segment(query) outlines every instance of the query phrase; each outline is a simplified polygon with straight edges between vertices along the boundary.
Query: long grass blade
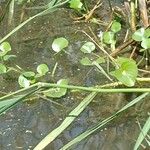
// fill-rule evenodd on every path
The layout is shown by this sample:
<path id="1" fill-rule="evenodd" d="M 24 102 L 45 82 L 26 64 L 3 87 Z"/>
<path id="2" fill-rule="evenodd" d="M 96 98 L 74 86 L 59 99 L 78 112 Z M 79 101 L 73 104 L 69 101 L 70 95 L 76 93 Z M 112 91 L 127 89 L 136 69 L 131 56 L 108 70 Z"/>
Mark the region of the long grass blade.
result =
<path id="1" fill-rule="evenodd" d="M 87 106 L 93 99 L 96 95 L 97 93 L 95 92 L 93 92 L 90 94 L 85 98 L 83 100 L 73 111 L 72 110 L 63 122 L 62 122 L 60 126 L 59 126 L 47 135 L 34 149 L 35 150 L 41 150 L 43 149 L 54 140 L 55 140 L 55 138 L 63 132 L 76 118 Z"/>
<path id="2" fill-rule="evenodd" d="M 113 115 L 102 121 L 101 121 L 97 124 L 91 128 L 81 134 L 68 143 L 59 150 L 66 150 L 70 148 L 72 146 L 76 144 L 86 138 L 90 135 L 94 133 L 96 131 L 100 129 L 106 125 L 111 121 L 113 120 L 120 114 L 129 108 L 145 98 L 149 93 L 145 93 L 141 95 L 136 98 L 126 105 L 121 109 L 118 111 Z"/>
<path id="3" fill-rule="evenodd" d="M 45 15 L 52 12 L 56 10 L 56 8 L 61 6 L 68 2 L 70 0 L 66 0 L 66 1 L 59 3 L 57 3 L 57 4 L 53 6 L 53 4 L 51 7 L 51 5 L 48 7 L 49 8 L 31 17 L 19 25 L 4 37 L 0 40 L 0 43 L 4 42 L 5 40 L 13 34 L 20 29 L 29 22 L 36 18 L 40 16 Z"/>
<path id="4" fill-rule="evenodd" d="M 18 103 L 22 101 L 28 96 L 32 94 L 38 90 L 38 88 L 33 90 L 32 90 L 27 93 L 24 93 L 26 94 L 16 96 L 16 97 L 15 99 L 14 97 L 12 102 L 9 101 L 12 100 L 12 99 L 8 99 L 6 105 L 4 105 L 4 101 L 3 100 L 3 105 L 0 109 L 0 115 L 1 115 L 5 112 L 9 110 L 13 107 L 17 105 Z"/>
<path id="5" fill-rule="evenodd" d="M 141 131 L 138 138 L 134 147 L 134 150 L 137 150 L 141 144 L 143 140 L 144 140 L 150 129 L 150 115 L 146 122 Z M 149 142 L 148 145 L 149 144 L 150 144 Z M 149 145 L 149 146 L 150 146 L 150 145 Z"/>

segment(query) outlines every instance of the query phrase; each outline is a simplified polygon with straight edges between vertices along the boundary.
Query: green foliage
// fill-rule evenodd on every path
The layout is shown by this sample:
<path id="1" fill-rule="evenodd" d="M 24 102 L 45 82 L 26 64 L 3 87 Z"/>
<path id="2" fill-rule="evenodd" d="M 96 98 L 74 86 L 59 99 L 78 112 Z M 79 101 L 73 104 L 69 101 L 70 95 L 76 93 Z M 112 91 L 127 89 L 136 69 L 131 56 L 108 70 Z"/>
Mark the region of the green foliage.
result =
<path id="1" fill-rule="evenodd" d="M 19 76 L 18 81 L 19 85 L 22 87 L 29 87 L 30 85 L 35 83 L 38 78 L 45 75 L 49 70 L 48 66 L 45 64 L 41 64 L 37 66 L 37 75 L 35 72 L 29 71 L 24 72 Z"/>
<path id="2" fill-rule="evenodd" d="M 0 55 L 1 57 L 5 55 L 10 51 L 11 51 L 11 47 L 9 43 L 7 42 L 3 42 L 0 46 Z"/>
<path id="3" fill-rule="evenodd" d="M 59 98 L 65 95 L 67 91 L 67 88 L 51 88 L 45 91 L 43 91 L 43 94 L 48 97 L 57 98 Z M 62 79 L 58 81 L 57 84 L 60 85 L 67 85 L 68 84 L 68 80 L 66 79 Z"/>
<path id="4" fill-rule="evenodd" d="M 141 43 L 141 47 L 145 49 L 143 50 L 145 50 L 150 48 L 150 29 L 149 28 L 147 29 L 141 28 L 136 31 L 135 32 L 132 36 L 132 38 L 136 41 L 142 42 Z"/>
<path id="5" fill-rule="evenodd" d="M 87 57 L 85 57 L 81 59 L 80 62 L 81 64 L 87 66 L 91 66 L 92 65 L 92 61 Z"/>
<path id="6" fill-rule="evenodd" d="M 140 133 L 138 138 L 134 147 L 134 150 L 138 150 L 142 142 L 146 137 L 146 136 L 150 130 L 150 115 L 143 127 Z M 150 147 L 150 143 L 148 140 L 147 142 L 149 142 L 148 144 Z"/>
<path id="7" fill-rule="evenodd" d="M 58 53 L 59 52 L 68 46 L 68 40 L 62 37 L 58 38 L 57 38 L 53 41 L 52 45 L 52 49 L 56 52 Z"/>
<path id="8" fill-rule="evenodd" d="M 119 22 L 115 21 L 114 20 L 111 27 L 111 31 L 113 31 L 115 33 L 119 32 L 121 29 L 121 24 Z"/>
<path id="9" fill-rule="evenodd" d="M 40 64 L 37 68 L 37 72 L 42 76 L 46 74 L 49 70 L 48 66 L 45 64 Z"/>
<path id="10" fill-rule="evenodd" d="M 70 0 L 69 4 L 70 2 L 70 8 L 77 10 L 77 11 L 82 10 L 83 6 L 83 3 L 79 0 Z"/>
<path id="11" fill-rule="evenodd" d="M 6 66 L 0 63 L 0 74 L 3 74 L 7 72 L 7 70 Z"/>
<path id="12" fill-rule="evenodd" d="M 111 31 L 105 32 L 103 33 L 102 38 L 104 43 L 109 44 L 110 44 L 111 48 L 112 52 L 113 51 L 115 50 L 116 38 L 116 33 L 120 31 L 121 29 L 121 24 L 118 22 L 114 20 L 111 26 Z"/>
<path id="13" fill-rule="evenodd" d="M 92 42 L 86 42 L 81 48 L 80 50 L 84 53 L 90 53 L 95 50 L 95 44 Z"/>
<path id="14" fill-rule="evenodd" d="M 131 87 L 129 86 L 134 86 L 136 79 L 136 78 L 138 74 L 138 69 L 135 61 L 131 59 L 127 58 L 120 57 L 116 60 L 119 67 L 120 68 L 118 68 L 114 71 L 111 72 L 111 76 L 112 75 L 117 78 L 117 79 L 125 85 Z"/>
<path id="15" fill-rule="evenodd" d="M 115 42 L 115 34 L 113 32 L 109 31 L 110 32 L 104 32 L 103 35 L 103 39 L 104 43 L 109 44 L 111 44 Z"/>
<path id="16" fill-rule="evenodd" d="M 98 64 L 105 63 L 105 59 L 102 57 L 100 57 L 94 60 L 90 60 L 88 57 L 85 57 L 81 59 L 80 62 L 82 65 L 89 66 L 94 66 L 96 62 Z M 95 62 L 95 63 L 94 64 L 94 62 Z"/>

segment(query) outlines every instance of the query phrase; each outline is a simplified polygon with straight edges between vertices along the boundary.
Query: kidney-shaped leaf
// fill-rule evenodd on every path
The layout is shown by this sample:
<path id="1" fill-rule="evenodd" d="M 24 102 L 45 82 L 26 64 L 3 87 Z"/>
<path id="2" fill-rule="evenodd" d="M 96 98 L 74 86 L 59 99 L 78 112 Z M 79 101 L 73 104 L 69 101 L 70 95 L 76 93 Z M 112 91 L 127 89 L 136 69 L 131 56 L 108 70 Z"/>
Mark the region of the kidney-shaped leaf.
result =
<path id="1" fill-rule="evenodd" d="M 57 38 L 53 41 L 52 45 L 52 49 L 56 52 L 58 53 L 59 52 L 68 46 L 68 40 L 62 37 L 58 38 Z"/>
<path id="2" fill-rule="evenodd" d="M 104 43 L 109 44 L 110 44 L 114 43 L 115 39 L 114 38 L 114 33 L 112 32 L 105 32 L 104 31 L 103 36 Z"/>
<path id="3" fill-rule="evenodd" d="M 20 75 L 18 79 L 18 82 L 20 86 L 25 88 L 30 86 L 30 80 L 29 80 L 22 75 Z"/>
<path id="4" fill-rule="evenodd" d="M 95 44 L 92 42 L 86 42 L 81 48 L 80 50 L 84 53 L 90 53 L 95 50 Z"/>
<path id="5" fill-rule="evenodd" d="M 43 91 L 43 94 L 48 97 L 57 98 L 59 98 L 65 95 L 67 91 L 67 88 L 51 88 L 45 91 Z M 58 81 L 57 84 L 60 85 L 67 85 L 68 84 L 68 80 L 66 79 L 62 79 Z"/>
<path id="6" fill-rule="evenodd" d="M 11 51 L 11 47 L 9 43 L 7 42 L 2 42 L 4 43 L 0 44 L 0 56 L 4 56 L 8 51 Z"/>
<path id="7" fill-rule="evenodd" d="M 119 22 L 115 21 L 112 23 L 111 30 L 115 33 L 121 30 L 121 24 Z"/>
<path id="8" fill-rule="evenodd" d="M 85 57 L 81 59 L 80 62 L 81 64 L 87 66 L 91 66 L 92 65 L 92 61 L 87 57 Z"/>
<path id="9" fill-rule="evenodd" d="M 145 38 L 148 38 L 150 36 L 149 33 L 150 35 L 149 31 L 150 32 L 148 29 L 147 31 L 143 28 L 138 29 L 137 32 L 136 30 L 132 36 L 132 38 L 136 41 L 141 41 Z"/>
<path id="10" fill-rule="evenodd" d="M 49 70 L 48 66 L 45 64 L 40 64 L 37 68 L 37 72 L 42 76 L 46 74 Z"/>
<path id="11" fill-rule="evenodd" d="M 144 49 L 149 49 L 150 47 L 150 38 L 146 38 L 142 40 L 141 45 Z"/>
<path id="12" fill-rule="evenodd" d="M 131 59 L 127 58 L 121 58 L 121 57 L 117 59 L 117 62 L 120 67 L 114 71 L 111 72 L 111 76 L 112 75 L 115 77 L 121 82 L 125 85 L 130 87 L 133 86 L 134 86 L 138 72 L 138 69 L 135 61 Z"/>
<path id="13" fill-rule="evenodd" d="M 83 5 L 83 3 L 79 0 L 70 0 L 69 4 L 70 2 L 70 8 L 72 8 L 76 10 L 81 10 Z"/>

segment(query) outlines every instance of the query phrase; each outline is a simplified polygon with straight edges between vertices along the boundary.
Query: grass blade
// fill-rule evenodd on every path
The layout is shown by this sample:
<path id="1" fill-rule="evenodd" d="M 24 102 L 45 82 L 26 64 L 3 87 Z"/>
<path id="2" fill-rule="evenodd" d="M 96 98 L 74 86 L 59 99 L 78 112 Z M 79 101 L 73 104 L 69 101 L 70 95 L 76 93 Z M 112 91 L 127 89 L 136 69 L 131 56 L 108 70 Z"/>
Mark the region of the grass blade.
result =
<path id="1" fill-rule="evenodd" d="M 64 150 L 68 149 L 72 146 L 76 144 L 82 140 L 86 138 L 90 135 L 94 133 L 96 131 L 100 129 L 105 125 L 106 125 L 111 121 L 116 118 L 119 114 L 123 112 L 138 102 L 142 100 L 144 99 L 142 98 L 144 98 L 150 93 L 145 93 L 141 95 L 136 98 L 126 105 L 121 109 L 118 111 L 113 115 L 102 121 L 101 121 L 93 127 L 84 132 L 75 138 L 60 149 L 60 150 Z"/>
<path id="2" fill-rule="evenodd" d="M 63 132 L 76 118 L 87 106 L 93 99 L 96 95 L 97 93 L 95 92 L 93 92 L 90 94 L 85 98 L 84 99 L 73 111 L 71 111 L 64 121 L 61 124 L 61 125 L 56 128 L 45 137 L 34 149 L 35 150 L 41 150 L 43 149 L 50 143 L 54 140 L 55 140 L 55 138 Z"/>
<path id="3" fill-rule="evenodd" d="M 139 135 L 139 136 L 134 147 L 134 150 L 137 150 L 148 133 L 150 129 L 150 115 L 146 122 L 144 125 Z M 149 143 L 148 143 L 149 144 Z M 149 145 L 150 146 L 150 145 Z"/>
<path id="4" fill-rule="evenodd" d="M 13 99 L 11 98 L 12 99 L 7 99 L 5 104 L 7 105 L 5 105 L 4 106 L 4 101 L 0 101 L 3 102 L 2 104 L 3 104 L 1 108 L 0 109 L 0 115 L 2 115 L 2 114 L 10 109 L 20 102 L 22 101 L 28 96 L 32 94 L 36 91 L 38 90 L 38 88 L 33 90 L 32 90 L 27 93 L 26 93 L 22 95 L 17 95 L 15 99 L 14 97 L 12 102 L 9 101 Z"/>

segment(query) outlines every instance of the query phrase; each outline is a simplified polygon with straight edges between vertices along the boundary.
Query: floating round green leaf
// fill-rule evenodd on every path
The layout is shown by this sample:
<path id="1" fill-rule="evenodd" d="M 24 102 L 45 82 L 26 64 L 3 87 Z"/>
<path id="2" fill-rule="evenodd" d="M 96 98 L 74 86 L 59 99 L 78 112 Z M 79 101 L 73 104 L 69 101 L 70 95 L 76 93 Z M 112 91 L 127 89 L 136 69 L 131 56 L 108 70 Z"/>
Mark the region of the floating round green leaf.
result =
<path id="1" fill-rule="evenodd" d="M 103 35 L 103 39 L 104 43 L 109 44 L 110 44 L 114 43 L 115 39 L 114 38 L 114 33 L 112 32 L 104 32 Z"/>
<path id="2" fill-rule="evenodd" d="M 48 66 L 45 64 L 41 64 L 37 67 L 37 71 L 41 76 L 46 74 L 49 70 Z"/>
<path id="3" fill-rule="evenodd" d="M 144 49 L 149 49 L 150 47 L 150 38 L 146 38 L 142 40 L 141 45 Z"/>
<path id="4" fill-rule="evenodd" d="M 85 57 L 81 59 L 80 62 L 81 64 L 87 66 L 91 66 L 92 65 L 92 61 L 87 57 Z"/>
<path id="5" fill-rule="evenodd" d="M 70 2 L 70 8 L 72 8 L 76 10 L 81 10 L 83 5 L 83 3 L 79 0 L 70 0 L 69 4 Z"/>
<path id="6" fill-rule="evenodd" d="M 11 51 L 11 47 L 9 43 L 7 42 L 3 42 L 0 46 L 0 56 L 4 56 L 8 51 Z"/>
<path id="7" fill-rule="evenodd" d="M 48 97 L 57 98 L 59 98 L 65 95 L 67 91 L 67 88 L 51 88 L 45 91 L 43 91 L 43 94 Z M 58 81 L 57 84 L 62 85 L 67 85 L 68 84 L 68 80 L 66 79 L 62 79 Z"/>
<path id="8" fill-rule="evenodd" d="M 112 31 L 115 33 L 121 30 L 121 24 L 119 22 L 115 21 L 112 23 L 111 30 Z"/>
<path id="9" fill-rule="evenodd" d="M 3 74 L 7 72 L 7 69 L 5 65 L 1 64 L 0 65 L 0 74 Z"/>
<path id="10" fill-rule="evenodd" d="M 121 82 L 125 85 L 130 87 L 133 86 L 134 86 L 138 72 L 138 69 L 135 61 L 131 59 L 127 58 L 123 58 L 121 57 L 117 59 L 117 62 L 119 66 L 119 69 L 115 69 L 117 70 L 111 72 L 111 76 L 112 75 L 115 77 Z"/>
<path id="11" fill-rule="evenodd" d="M 56 52 L 58 53 L 59 52 L 68 46 L 68 40 L 62 37 L 58 38 L 57 38 L 53 41 L 52 45 L 52 49 Z"/>
<path id="12" fill-rule="evenodd" d="M 95 44 L 92 42 L 86 42 L 81 48 L 80 50 L 85 53 L 90 53 L 95 50 Z"/>
<path id="13" fill-rule="evenodd" d="M 30 81 L 22 75 L 20 75 L 18 79 L 18 82 L 20 86 L 25 88 L 30 86 Z"/>
<path id="14" fill-rule="evenodd" d="M 144 40 L 142 39 L 146 37 L 144 37 L 145 31 L 145 29 L 143 28 L 141 28 L 134 32 L 133 36 L 132 34 L 132 39 L 134 39 L 136 41 L 140 41 Z"/>

